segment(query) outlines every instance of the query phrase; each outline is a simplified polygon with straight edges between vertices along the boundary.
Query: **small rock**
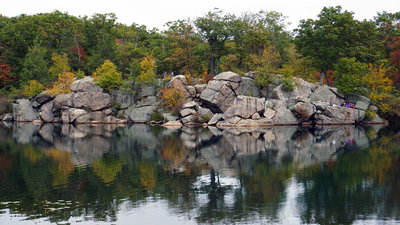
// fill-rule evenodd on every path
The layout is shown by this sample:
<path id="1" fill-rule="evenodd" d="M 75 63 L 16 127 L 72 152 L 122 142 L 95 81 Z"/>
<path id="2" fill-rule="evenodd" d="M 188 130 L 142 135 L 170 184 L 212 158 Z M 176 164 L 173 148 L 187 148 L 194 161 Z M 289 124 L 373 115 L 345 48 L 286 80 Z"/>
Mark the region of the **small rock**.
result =
<path id="1" fill-rule="evenodd" d="M 196 102 L 192 101 L 185 103 L 182 107 L 183 109 L 190 108 L 195 108 L 197 104 Z"/>
<path id="2" fill-rule="evenodd" d="M 254 120 L 259 120 L 261 118 L 259 114 L 260 113 L 256 113 L 252 115 L 251 119 Z"/>
<path id="3" fill-rule="evenodd" d="M 222 121 L 223 115 L 224 114 L 216 113 L 218 114 L 214 114 L 214 115 L 208 123 L 208 125 L 212 125 L 210 126 L 216 125 L 221 119 Z"/>
<path id="4" fill-rule="evenodd" d="M 195 110 L 190 108 L 187 108 L 182 110 L 181 109 L 180 113 L 182 117 L 185 117 L 189 115 L 193 115 L 197 113 L 196 112 Z"/>

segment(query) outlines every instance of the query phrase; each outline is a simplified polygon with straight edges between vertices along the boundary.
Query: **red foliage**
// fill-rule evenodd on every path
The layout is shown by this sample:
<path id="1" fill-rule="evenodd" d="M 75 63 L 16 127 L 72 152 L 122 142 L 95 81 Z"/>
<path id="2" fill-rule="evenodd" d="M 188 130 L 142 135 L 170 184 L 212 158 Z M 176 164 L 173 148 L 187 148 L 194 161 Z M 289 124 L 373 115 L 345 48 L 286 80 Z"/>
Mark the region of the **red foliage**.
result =
<path id="1" fill-rule="evenodd" d="M 14 80 L 15 82 L 15 76 L 11 74 L 11 69 L 10 65 L 2 62 L 0 62 L 0 88 L 1 88 L 12 83 Z"/>
<path id="2" fill-rule="evenodd" d="M 84 62 L 87 55 L 87 53 L 84 49 L 79 43 L 73 50 L 74 53 L 78 55 L 77 56 L 82 63 Z"/>

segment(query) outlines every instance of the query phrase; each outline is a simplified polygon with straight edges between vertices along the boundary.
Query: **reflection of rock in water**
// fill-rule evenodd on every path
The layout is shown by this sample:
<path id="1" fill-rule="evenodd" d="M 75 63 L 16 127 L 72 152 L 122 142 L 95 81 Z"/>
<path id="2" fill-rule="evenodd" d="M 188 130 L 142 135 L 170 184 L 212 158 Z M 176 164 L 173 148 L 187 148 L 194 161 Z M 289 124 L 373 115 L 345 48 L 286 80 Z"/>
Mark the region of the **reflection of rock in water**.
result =
<path id="1" fill-rule="evenodd" d="M 122 126 L 118 125 L 99 125 L 95 126 L 81 125 L 62 125 L 45 124 L 41 126 L 28 123 L 14 123 L 13 128 L 13 139 L 21 144 L 31 144 L 36 146 L 53 147 L 58 150 L 71 152 L 71 159 L 75 165 L 88 165 L 106 153 L 124 154 L 126 162 L 138 160 L 163 160 L 170 163 L 172 168 L 183 170 L 189 163 L 195 166 L 205 165 L 216 170 L 229 169 L 250 171 L 254 165 L 255 159 L 267 164 L 282 165 L 290 160 L 293 165 L 298 168 L 325 161 L 335 157 L 336 153 L 342 149 L 361 149 L 368 148 L 369 142 L 366 133 L 366 128 L 349 126 L 330 126 L 313 129 L 309 128 L 287 127 L 279 127 L 236 129 L 230 129 L 220 130 L 214 127 L 208 129 L 200 128 L 194 128 L 168 129 L 143 125 Z M 374 138 L 380 127 L 368 128 L 369 138 Z"/>
<path id="2" fill-rule="evenodd" d="M 313 130 L 305 128 L 291 127 L 274 127 L 261 130 L 260 129 L 249 131 L 250 130 L 226 129 L 222 132 L 221 137 L 218 142 L 205 148 L 200 148 L 200 155 L 213 169 L 232 168 L 249 171 L 257 157 L 262 159 L 265 163 L 281 165 L 285 160 L 290 159 L 295 167 L 300 168 L 316 163 L 323 162 L 335 157 L 336 153 L 340 150 L 345 148 L 364 149 L 369 147 L 369 141 L 365 133 L 365 128 L 361 127 L 347 126 L 332 126 Z"/>
<path id="3" fill-rule="evenodd" d="M 39 130 L 40 126 L 41 125 L 36 125 L 31 123 L 27 123 L 21 122 L 23 123 L 14 123 L 13 128 L 13 137 L 16 142 L 20 144 L 27 144 L 31 143 L 35 141 L 37 137 L 36 135 Z"/>

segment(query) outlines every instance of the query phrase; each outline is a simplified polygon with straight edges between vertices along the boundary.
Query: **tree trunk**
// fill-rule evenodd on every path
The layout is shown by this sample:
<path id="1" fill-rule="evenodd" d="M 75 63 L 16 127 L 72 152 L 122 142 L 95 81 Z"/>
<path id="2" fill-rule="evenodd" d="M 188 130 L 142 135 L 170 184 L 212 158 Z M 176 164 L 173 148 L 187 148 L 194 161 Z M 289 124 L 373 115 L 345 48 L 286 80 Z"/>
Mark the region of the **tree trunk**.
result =
<path id="1" fill-rule="evenodd" d="M 210 60 L 211 74 L 214 78 L 215 75 L 215 56 L 211 56 Z"/>

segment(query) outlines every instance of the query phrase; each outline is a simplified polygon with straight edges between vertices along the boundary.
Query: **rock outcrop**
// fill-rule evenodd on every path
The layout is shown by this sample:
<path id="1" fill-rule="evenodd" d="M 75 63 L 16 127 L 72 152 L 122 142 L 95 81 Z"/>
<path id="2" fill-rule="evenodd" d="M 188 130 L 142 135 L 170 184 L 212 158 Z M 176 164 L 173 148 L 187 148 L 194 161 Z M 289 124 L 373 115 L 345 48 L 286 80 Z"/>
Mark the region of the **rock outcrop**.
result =
<path id="1" fill-rule="evenodd" d="M 31 100 L 21 99 L 14 102 L 13 107 L 13 116 L 6 116 L 6 120 L 46 122 L 76 123 L 124 123 L 128 122 L 141 123 L 148 123 L 153 114 L 168 126 L 191 125 L 204 125 L 222 127 L 261 127 L 277 125 L 296 125 L 303 124 L 312 125 L 335 124 L 385 123 L 380 117 L 366 118 L 366 111 L 376 114 L 379 109 L 371 104 L 371 100 L 363 96 L 355 95 L 346 95 L 347 99 L 334 88 L 326 85 L 310 83 L 299 78 L 294 78 L 294 87 L 293 91 L 287 91 L 282 83 L 280 75 L 275 75 L 270 85 L 261 89 L 255 85 L 255 73 L 250 72 L 243 76 L 230 72 L 224 72 L 219 74 L 206 84 L 201 84 L 194 78 L 189 79 L 183 75 L 174 76 L 170 79 L 158 80 L 156 85 L 142 85 L 135 90 L 134 94 L 118 90 L 108 94 L 95 84 L 93 78 L 89 77 L 74 81 L 71 86 L 71 93 L 52 96 L 45 91 Z M 184 106 L 172 116 L 161 106 L 160 93 L 161 88 L 173 88 L 181 91 L 183 98 L 180 103 Z M 131 82 L 132 87 L 136 86 Z"/>

